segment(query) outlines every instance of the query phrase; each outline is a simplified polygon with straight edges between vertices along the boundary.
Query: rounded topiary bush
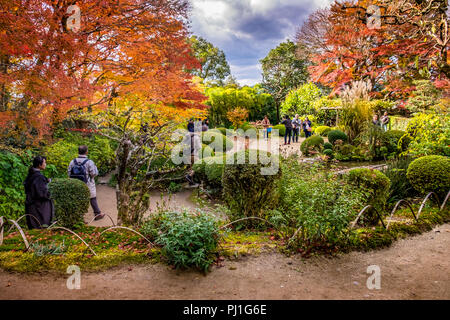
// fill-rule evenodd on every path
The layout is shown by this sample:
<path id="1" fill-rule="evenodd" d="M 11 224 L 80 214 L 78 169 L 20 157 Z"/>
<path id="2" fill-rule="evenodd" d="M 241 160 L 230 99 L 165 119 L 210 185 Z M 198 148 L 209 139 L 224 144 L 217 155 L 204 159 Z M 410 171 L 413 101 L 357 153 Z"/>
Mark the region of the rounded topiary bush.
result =
<path id="1" fill-rule="evenodd" d="M 277 205 L 278 201 L 278 183 L 281 176 L 281 166 L 271 172 L 271 175 L 264 175 L 261 171 L 262 168 L 267 168 L 271 164 L 262 164 L 260 160 L 255 164 L 249 164 L 249 152 L 255 152 L 255 150 L 239 151 L 234 154 L 235 164 L 226 164 L 223 175 L 223 197 L 230 210 L 229 217 L 232 221 L 247 217 L 257 217 L 264 218 L 266 210 L 274 209 Z M 245 227 L 253 227 L 261 225 L 261 221 L 255 220 L 246 220 L 238 224 Z M 259 151 L 259 159 L 261 155 L 267 157 L 274 163 L 279 163 L 275 156 Z M 236 158 L 245 157 L 246 160 L 244 164 L 237 164 Z"/>
<path id="2" fill-rule="evenodd" d="M 408 166 L 407 173 L 407 177 L 413 187 L 422 194 L 425 194 L 429 192 L 436 192 L 442 202 L 443 199 L 450 189 L 450 158 L 443 156 L 434 155 L 432 156 L 425 156 L 415 160 Z"/>
<path id="3" fill-rule="evenodd" d="M 208 146 L 214 150 L 220 152 L 224 151 L 228 151 L 232 149 L 234 145 L 232 140 L 220 133 L 216 131 L 207 131 L 202 133 L 202 143 Z"/>
<path id="4" fill-rule="evenodd" d="M 382 214 L 388 197 L 391 183 L 388 177 L 378 170 L 373 170 L 365 168 L 360 168 L 349 171 L 347 178 L 348 183 L 354 187 L 361 190 L 363 192 L 355 192 L 355 194 L 359 194 L 363 199 L 362 199 L 367 205 L 371 205 L 377 209 L 380 214 Z M 378 219 L 376 213 L 373 211 L 367 211 L 362 218 L 362 221 L 370 225 L 375 225 Z"/>
<path id="5" fill-rule="evenodd" d="M 90 200 L 90 193 L 86 184 L 79 180 L 75 179 L 54 179 L 49 185 L 49 190 L 54 203 L 56 221 L 57 219 L 59 225 L 67 228 L 71 228 L 84 223 L 84 216 L 88 211 Z"/>
<path id="6" fill-rule="evenodd" d="M 312 151 L 316 151 L 318 152 L 322 151 L 324 143 L 324 139 L 320 136 L 315 135 L 317 136 L 312 136 L 303 141 L 300 148 L 303 155 L 307 156 L 311 154 Z"/>
<path id="7" fill-rule="evenodd" d="M 278 125 L 273 126 L 273 130 L 278 130 L 279 132 L 279 136 L 284 136 L 286 131 L 286 129 L 284 125 L 282 124 Z"/>
<path id="8" fill-rule="evenodd" d="M 341 140 L 344 142 L 346 142 L 348 141 L 348 137 L 343 131 L 337 130 L 331 130 L 328 134 L 328 139 L 330 143 L 334 145 L 336 141 Z"/>
<path id="9" fill-rule="evenodd" d="M 207 164 L 211 164 L 211 163 L 215 162 L 215 157 L 207 157 L 198 160 L 193 164 L 192 169 L 195 173 L 195 177 L 199 179 L 199 180 L 206 181 L 206 174 L 205 169 Z"/>
<path id="10" fill-rule="evenodd" d="M 213 129 L 210 131 L 215 131 L 219 132 L 223 135 L 226 136 L 227 130 L 226 128 L 220 127 L 218 128 Z"/>
<path id="11" fill-rule="evenodd" d="M 331 130 L 332 129 L 328 126 L 318 126 L 320 127 L 316 127 L 314 131 L 316 132 L 314 133 L 323 137 L 326 137 Z"/>
<path id="12" fill-rule="evenodd" d="M 349 144 L 344 144 L 344 145 L 337 147 L 339 151 L 340 154 L 348 156 L 352 155 L 355 151 L 356 148 L 353 146 Z"/>
<path id="13" fill-rule="evenodd" d="M 324 147 L 325 151 L 326 149 L 333 150 L 333 145 L 331 143 L 327 142 L 325 144 L 324 142 Z"/>
<path id="14" fill-rule="evenodd" d="M 323 154 L 327 156 L 331 159 L 335 158 L 334 157 L 333 151 L 330 149 L 324 149 Z"/>
<path id="15" fill-rule="evenodd" d="M 207 157 L 214 157 L 215 155 L 215 153 L 213 149 L 209 146 L 205 144 L 202 144 L 202 157 L 206 158 Z"/>
<path id="16" fill-rule="evenodd" d="M 225 160 L 221 163 L 217 163 L 213 162 L 205 165 L 205 173 L 208 184 L 212 187 L 220 188 L 222 185 L 222 177 L 225 165 Z"/>

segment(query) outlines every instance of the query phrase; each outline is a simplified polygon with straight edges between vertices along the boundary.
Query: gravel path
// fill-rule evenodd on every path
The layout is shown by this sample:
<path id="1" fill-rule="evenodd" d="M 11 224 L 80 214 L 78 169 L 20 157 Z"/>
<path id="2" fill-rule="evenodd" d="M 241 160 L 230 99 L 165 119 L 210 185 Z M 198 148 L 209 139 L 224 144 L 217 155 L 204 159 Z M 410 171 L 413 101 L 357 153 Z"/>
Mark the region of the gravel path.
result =
<path id="1" fill-rule="evenodd" d="M 81 273 L 81 290 L 67 290 L 66 285 L 67 276 L 44 274 L 22 275 L 0 271 L 0 299 L 243 299 L 450 299 L 450 224 L 446 224 L 422 235 L 398 241 L 390 248 L 365 253 L 355 252 L 333 258 L 317 257 L 305 260 L 298 256 L 288 258 L 278 253 L 264 254 L 258 257 L 243 258 L 238 261 L 225 260 L 223 268 L 213 267 L 212 272 L 205 276 L 192 271 L 186 272 L 172 270 L 163 264 L 122 267 L 99 273 Z M 366 268 L 371 265 L 379 265 L 381 272 L 381 290 L 370 290 L 365 286 L 369 275 Z"/>

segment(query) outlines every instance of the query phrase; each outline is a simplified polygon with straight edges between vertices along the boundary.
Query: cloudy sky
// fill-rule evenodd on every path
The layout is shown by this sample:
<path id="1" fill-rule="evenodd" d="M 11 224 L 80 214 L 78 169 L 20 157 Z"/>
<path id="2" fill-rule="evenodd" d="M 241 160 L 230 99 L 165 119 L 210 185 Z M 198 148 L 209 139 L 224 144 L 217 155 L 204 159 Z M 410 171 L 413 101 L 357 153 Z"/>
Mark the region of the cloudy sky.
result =
<path id="1" fill-rule="evenodd" d="M 330 4 L 331 0 L 191 0 L 193 9 L 191 16 L 192 20 L 191 31 L 195 34 L 203 37 L 224 51 L 231 67 L 232 73 L 242 85 L 252 85 L 261 81 L 261 71 L 259 60 L 265 57 L 271 49 L 287 39 L 293 40 L 297 29 L 312 11 Z"/>

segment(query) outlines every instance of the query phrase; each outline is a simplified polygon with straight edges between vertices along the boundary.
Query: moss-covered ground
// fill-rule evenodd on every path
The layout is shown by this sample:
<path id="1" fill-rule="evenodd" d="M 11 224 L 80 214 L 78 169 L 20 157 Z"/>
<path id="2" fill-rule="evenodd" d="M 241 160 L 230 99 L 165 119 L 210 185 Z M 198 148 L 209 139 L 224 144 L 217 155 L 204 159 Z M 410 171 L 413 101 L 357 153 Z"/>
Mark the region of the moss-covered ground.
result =
<path id="1" fill-rule="evenodd" d="M 23 272 L 35 272 L 52 271 L 65 273 L 69 265 L 77 265 L 85 271 L 100 271 L 126 264 L 158 263 L 164 260 L 159 247 L 153 246 L 136 234 L 123 230 L 110 231 L 99 236 L 105 228 L 86 227 L 76 231 L 91 247 L 96 256 L 76 236 L 61 230 L 36 230 L 26 231 L 26 237 L 31 245 L 30 249 L 26 250 L 23 240 L 17 231 L 5 235 L 4 242 L 0 247 L 0 268 L 8 271 Z M 389 246 L 396 240 L 431 230 L 433 227 L 450 221 L 450 209 L 445 209 L 441 212 L 436 208 L 426 208 L 417 222 L 411 219 L 402 219 L 392 223 L 387 231 L 381 226 L 349 230 L 339 243 L 335 246 L 333 252 L 365 251 Z M 217 252 L 217 259 L 233 259 L 248 255 L 256 255 L 272 250 L 293 253 L 287 250 L 284 242 L 275 230 L 262 232 L 240 231 L 229 231 L 224 233 Z M 406 208 L 398 211 L 397 217 L 407 217 L 411 215 Z M 50 251 L 44 254 L 39 253 L 39 247 Z M 57 247 L 62 250 L 51 253 L 52 249 Z M 322 249 L 318 248 L 315 253 L 320 253 Z"/>

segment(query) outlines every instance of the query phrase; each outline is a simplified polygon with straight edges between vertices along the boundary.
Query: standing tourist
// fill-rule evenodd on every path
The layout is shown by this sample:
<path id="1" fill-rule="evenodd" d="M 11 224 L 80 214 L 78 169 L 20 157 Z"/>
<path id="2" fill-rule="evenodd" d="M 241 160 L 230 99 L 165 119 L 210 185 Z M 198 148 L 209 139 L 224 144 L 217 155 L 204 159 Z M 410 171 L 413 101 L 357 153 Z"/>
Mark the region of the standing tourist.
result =
<path id="1" fill-rule="evenodd" d="M 285 127 L 285 131 L 284 140 L 285 141 L 284 145 L 289 144 L 291 143 L 292 131 L 292 122 L 287 114 L 286 116 L 285 114 L 284 119 L 281 123 L 282 125 L 283 123 Z M 287 144 L 287 137 L 289 137 L 289 141 Z"/>
<path id="2" fill-rule="evenodd" d="M 302 123 L 301 119 L 299 119 L 299 115 L 297 113 L 292 121 L 293 131 L 293 143 L 298 142 L 299 138 L 299 134 Z"/>
<path id="3" fill-rule="evenodd" d="M 271 125 L 267 115 L 265 115 L 264 119 L 262 121 L 262 125 L 264 129 L 264 138 L 268 139 L 269 137 L 269 131 L 270 133 L 269 129 L 270 125 Z"/>
<path id="4" fill-rule="evenodd" d="M 390 121 L 390 119 L 387 112 L 384 112 L 384 113 L 380 120 L 383 130 L 386 131 L 388 130 L 388 125 Z"/>
<path id="5" fill-rule="evenodd" d="M 77 179 L 83 181 L 88 186 L 90 193 L 90 203 L 92 207 L 94 212 L 95 220 L 99 220 L 104 218 L 105 214 L 102 214 L 97 202 L 96 193 L 95 177 L 98 175 L 98 170 L 94 162 L 87 157 L 88 151 L 88 147 L 84 145 L 78 147 L 79 154 L 77 158 L 71 161 L 68 168 L 68 174 L 70 178 Z"/>
<path id="6" fill-rule="evenodd" d="M 202 124 L 202 132 L 208 131 L 209 129 L 209 123 L 208 119 L 205 119 Z"/>
<path id="7" fill-rule="evenodd" d="M 50 197 L 50 193 L 48 189 L 48 183 L 51 181 L 40 172 L 46 168 L 46 157 L 38 156 L 33 159 L 33 164 L 30 168 L 27 176 L 24 182 L 25 192 L 26 195 L 25 206 L 26 221 L 29 229 L 40 228 L 47 226 L 50 226 L 54 218 L 54 208 L 53 203 Z"/>
<path id="8" fill-rule="evenodd" d="M 202 145 L 201 140 L 198 134 L 189 132 L 184 136 L 183 144 L 186 146 L 190 156 L 187 160 L 188 160 L 188 172 L 185 177 L 188 182 L 190 186 L 198 186 L 194 182 L 194 178 L 195 172 L 193 169 L 193 165 L 199 158 L 199 154 L 202 149 Z"/>
<path id="9" fill-rule="evenodd" d="M 376 126 L 380 126 L 380 122 L 378 118 L 378 115 L 376 114 L 375 113 L 372 120 L 372 124 Z"/>
<path id="10" fill-rule="evenodd" d="M 306 138 L 310 137 L 312 134 L 312 124 L 308 117 L 306 117 L 305 121 L 303 123 L 303 128 L 305 135 Z"/>
<path id="11" fill-rule="evenodd" d="M 194 126 L 194 120 L 192 119 L 190 119 L 187 126 L 187 130 L 190 132 L 194 132 L 195 127 Z"/>

